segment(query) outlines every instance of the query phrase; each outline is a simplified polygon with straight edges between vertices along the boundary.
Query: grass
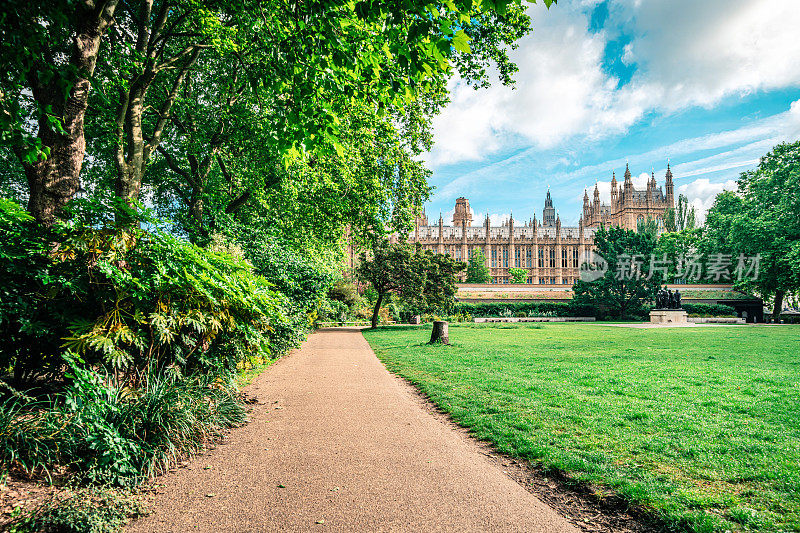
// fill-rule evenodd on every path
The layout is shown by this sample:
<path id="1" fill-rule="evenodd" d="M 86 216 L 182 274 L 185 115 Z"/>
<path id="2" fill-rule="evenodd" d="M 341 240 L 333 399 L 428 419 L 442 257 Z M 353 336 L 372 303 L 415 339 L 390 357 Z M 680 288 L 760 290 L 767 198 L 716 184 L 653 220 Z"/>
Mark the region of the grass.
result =
<path id="1" fill-rule="evenodd" d="M 800 326 L 633 329 L 594 324 L 505 325 L 501 328 L 451 324 L 451 346 L 427 346 L 429 328 L 387 328 L 363 333 L 389 369 L 409 380 L 477 437 L 494 443 L 499 450 L 569 474 L 573 478 L 611 490 L 649 511 L 667 529 L 698 531 L 751 530 L 800 530 L 800 334 Z"/>

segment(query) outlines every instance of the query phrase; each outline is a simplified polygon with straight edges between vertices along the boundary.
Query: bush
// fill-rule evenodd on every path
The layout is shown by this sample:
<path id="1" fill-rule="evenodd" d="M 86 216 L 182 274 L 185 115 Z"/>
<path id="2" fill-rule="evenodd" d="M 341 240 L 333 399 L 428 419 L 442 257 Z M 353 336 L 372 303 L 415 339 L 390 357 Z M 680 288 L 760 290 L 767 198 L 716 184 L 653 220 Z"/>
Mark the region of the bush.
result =
<path id="1" fill-rule="evenodd" d="M 736 313 L 734 308 L 726 305 L 714 304 L 697 304 L 683 303 L 682 307 L 686 310 L 688 314 L 695 315 L 700 315 L 710 317 L 735 317 Z"/>
<path id="2" fill-rule="evenodd" d="M 318 302 L 318 307 L 316 311 L 316 315 L 314 321 L 314 325 L 320 322 L 336 322 L 340 323 L 348 321 L 350 317 L 350 310 L 346 304 L 342 301 L 325 298 Z"/>
<path id="3" fill-rule="evenodd" d="M 0 366 L 13 369 L 16 382 L 42 377 L 59 378 L 64 368 L 62 354 L 66 348 L 80 355 L 87 365 L 98 365 L 121 379 L 134 380 L 145 371 L 176 366 L 186 372 L 234 370 L 237 362 L 252 354 L 280 353 L 297 343 L 304 333 L 305 324 L 287 297 L 275 291 L 266 279 L 253 273 L 250 263 L 224 252 L 217 253 L 198 247 L 156 229 L 144 230 L 134 227 L 118 228 L 103 220 L 94 223 L 76 222 L 45 228 L 34 222 L 21 208 L 7 201 L 0 202 L 0 272 L 4 280 L 0 295 L 0 336 L 5 340 L 0 353 Z"/>
<path id="4" fill-rule="evenodd" d="M 495 302 L 479 303 L 470 303 L 460 302 L 456 304 L 455 311 L 458 313 L 467 313 L 475 317 L 506 317 L 516 316 L 520 317 L 531 316 L 575 316 L 576 309 L 569 304 L 560 302 L 507 302 L 499 303 Z M 576 315 L 579 316 L 594 316 L 593 312 L 589 314 Z M 584 311 L 583 307 L 577 311 Z"/>

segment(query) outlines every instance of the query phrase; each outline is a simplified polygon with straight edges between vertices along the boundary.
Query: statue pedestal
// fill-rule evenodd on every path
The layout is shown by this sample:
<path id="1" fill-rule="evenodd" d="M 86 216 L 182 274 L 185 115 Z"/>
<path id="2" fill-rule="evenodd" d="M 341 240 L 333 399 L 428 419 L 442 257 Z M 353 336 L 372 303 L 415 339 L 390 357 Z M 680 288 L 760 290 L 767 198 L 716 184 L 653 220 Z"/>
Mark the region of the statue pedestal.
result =
<path id="1" fill-rule="evenodd" d="M 683 309 L 654 309 L 650 311 L 650 322 L 656 324 L 684 324 L 688 323 L 688 313 Z"/>

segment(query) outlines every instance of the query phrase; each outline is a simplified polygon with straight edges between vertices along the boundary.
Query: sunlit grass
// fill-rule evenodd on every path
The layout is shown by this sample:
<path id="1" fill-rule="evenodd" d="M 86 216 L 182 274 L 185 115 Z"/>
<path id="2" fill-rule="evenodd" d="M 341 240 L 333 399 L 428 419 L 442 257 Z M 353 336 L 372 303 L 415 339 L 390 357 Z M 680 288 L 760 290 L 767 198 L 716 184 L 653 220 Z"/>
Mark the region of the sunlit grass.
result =
<path id="1" fill-rule="evenodd" d="M 458 422 L 507 453 L 571 473 L 574 478 L 599 483 L 652 510 L 667 527 L 700 531 L 733 529 L 800 530 L 800 326 L 631 329 L 598 324 L 494 325 L 466 327 L 451 323 L 450 346 L 426 346 L 430 329 L 381 329 L 363 333 L 388 368 L 415 383 Z"/>

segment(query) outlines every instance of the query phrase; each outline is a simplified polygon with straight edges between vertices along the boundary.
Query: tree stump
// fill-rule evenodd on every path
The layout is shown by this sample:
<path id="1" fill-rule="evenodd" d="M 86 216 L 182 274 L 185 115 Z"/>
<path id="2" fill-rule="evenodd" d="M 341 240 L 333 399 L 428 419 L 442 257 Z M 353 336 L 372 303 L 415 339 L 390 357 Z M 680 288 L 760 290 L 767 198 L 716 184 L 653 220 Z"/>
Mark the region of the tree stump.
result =
<path id="1" fill-rule="evenodd" d="M 448 322 L 444 321 L 433 321 L 433 328 L 431 338 L 429 344 L 441 343 L 444 344 L 449 344 Z"/>

